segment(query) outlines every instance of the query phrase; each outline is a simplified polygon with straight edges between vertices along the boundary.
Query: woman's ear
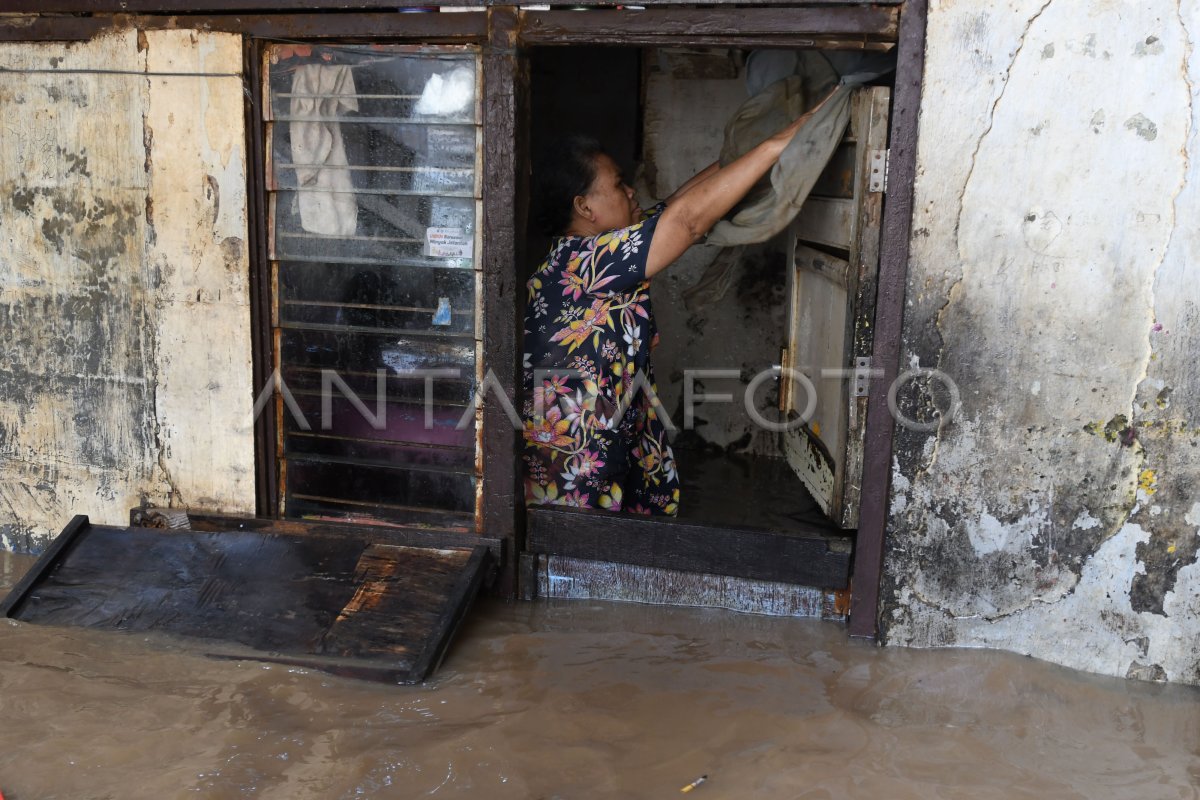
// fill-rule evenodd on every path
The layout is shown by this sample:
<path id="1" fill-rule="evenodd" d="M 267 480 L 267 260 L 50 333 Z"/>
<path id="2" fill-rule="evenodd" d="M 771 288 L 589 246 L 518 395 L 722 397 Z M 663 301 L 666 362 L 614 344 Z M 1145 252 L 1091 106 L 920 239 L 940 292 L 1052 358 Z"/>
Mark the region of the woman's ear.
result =
<path id="1" fill-rule="evenodd" d="M 594 221 L 594 216 L 592 212 L 585 196 L 577 195 L 573 201 L 573 210 L 576 215 L 590 222 Z"/>

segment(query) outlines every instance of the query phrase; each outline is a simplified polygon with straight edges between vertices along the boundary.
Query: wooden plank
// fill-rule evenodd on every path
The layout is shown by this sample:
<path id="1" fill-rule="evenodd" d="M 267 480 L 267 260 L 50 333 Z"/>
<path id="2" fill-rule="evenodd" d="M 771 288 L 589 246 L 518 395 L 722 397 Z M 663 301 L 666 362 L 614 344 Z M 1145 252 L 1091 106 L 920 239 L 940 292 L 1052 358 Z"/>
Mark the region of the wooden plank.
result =
<path id="1" fill-rule="evenodd" d="M 627 34 L 618 43 L 623 46 L 666 47 L 728 47 L 751 48 L 814 48 L 838 50 L 853 50 L 887 52 L 894 48 L 894 43 L 885 41 L 874 41 L 864 37 L 808 36 L 753 34 L 747 35 L 735 33 L 664 36 L 648 32 Z M 536 36 L 534 41 L 523 40 L 523 44 L 540 47 L 581 45 L 614 44 L 610 41 L 598 41 L 591 33 L 543 40 Z"/>
<path id="2" fill-rule="evenodd" d="M 837 37 L 887 40 L 896 37 L 897 15 L 895 10 L 881 7 L 859 6 L 839 9 L 807 8 L 742 8 L 684 9 L 650 8 L 643 11 L 595 10 L 584 13 L 572 11 L 535 11 L 522 13 L 521 42 L 528 44 L 555 44 L 594 42 L 606 44 L 625 44 L 667 39 L 695 40 L 707 37 L 760 36 L 803 38 Z"/>
<path id="3" fill-rule="evenodd" d="M 820 439 L 809 426 L 805 426 L 795 432 L 787 432 L 782 438 L 783 451 L 789 464 L 808 490 L 817 500 L 827 515 L 834 516 L 833 500 L 836 483 L 836 464 Z"/>
<path id="4" fill-rule="evenodd" d="M 820 276 L 841 289 L 849 289 L 851 266 L 848 261 L 812 248 L 797 244 L 795 258 L 796 267 Z"/>
<path id="5" fill-rule="evenodd" d="M 440 666 L 450 642 L 465 618 L 468 608 L 479 590 L 484 577 L 486 565 L 490 562 L 490 554 L 486 548 L 478 547 L 471 554 L 467 562 L 457 573 L 457 577 L 447 593 L 447 599 L 433 629 L 437 633 L 415 664 L 413 673 L 417 680 L 423 680 Z"/>
<path id="6" fill-rule="evenodd" d="M 17 608 L 28 596 L 30 591 L 44 572 L 53 569 L 91 523 L 86 515 L 76 515 L 68 524 L 3 600 L 0 600 L 0 618 L 10 617 Z"/>
<path id="7" fill-rule="evenodd" d="M 206 31 L 240 33 L 248 36 L 272 39 L 326 40 L 368 36 L 376 40 L 454 43 L 482 42 L 486 37 L 486 15 L 482 12 L 459 14 L 402 14 L 365 11 L 348 13 L 237 13 L 233 14 L 193 13 L 229 10 L 198 5 L 181 11 L 185 16 L 163 16 L 151 14 L 126 14 L 123 9 L 106 8 L 89 17 L 51 16 L 0 19 L 0 41 L 77 41 L 89 39 L 108 30 L 131 27 L 140 30 L 187 28 Z M 159 12 L 157 7 L 132 8 L 128 11 Z M 307 4 L 297 11 L 312 12 L 312 4 Z M 161 6 L 165 3 L 143 4 Z"/>
<path id="8" fill-rule="evenodd" d="M 257 43 L 247 40 L 244 44 L 244 67 L 249 91 L 245 92 L 245 110 L 248 162 L 247 167 L 248 191 L 249 277 L 252 371 L 252 381 L 256 399 L 268 384 L 274 370 L 273 327 L 272 313 L 274 285 L 273 269 L 268 254 L 268 220 L 266 178 L 267 154 L 264 141 L 263 93 L 256 90 L 263 85 L 262 52 Z M 262 517 L 279 515 L 280 495 L 278 482 L 279 464 L 276 442 L 279 434 L 273 403 L 266 403 L 254 420 L 256 513 Z"/>
<path id="9" fill-rule="evenodd" d="M 366 536 L 259 533 L 248 531 L 170 531 L 90 525 L 78 517 L 56 542 L 58 550 L 29 573 L 20 593 L 11 594 L 4 606 L 14 618 L 33 623 L 172 634 L 205 641 L 204 649 L 217 656 L 268 660 L 391 682 L 417 682 L 435 668 L 483 579 L 490 556 L 487 547 L 441 548 L 372 543 Z"/>
<path id="10" fill-rule="evenodd" d="M 482 495 L 486 497 L 478 524 L 491 535 L 507 542 L 507 553 L 518 552 L 516 518 L 519 502 L 518 437 L 504 403 L 521 406 L 517 397 L 521 364 L 517 336 L 522 327 L 520 287 L 517 278 L 521 252 L 516 231 L 524 231 L 524 220 L 520 218 L 518 160 L 523 152 L 527 126 L 518 126 L 518 118 L 525 111 L 528 75 L 516 52 L 518 18 L 514 8 L 489 10 L 489 41 L 484 50 L 482 71 L 484 96 L 483 157 L 484 206 L 481 230 L 488 232 L 483 247 L 483 332 L 481 374 L 493 376 L 499 391 L 489 391 L 484 400 L 482 423 Z M 498 592 L 513 596 L 517 587 L 515 559 L 510 558 L 502 564 Z"/>
<path id="11" fill-rule="evenodd" d="M 854 231 L 854 223 L 857 213 L 856 201 L 852 199 L 832 198 L 811 196 L 805 200 L 801 211 L 795 220 L 797 240 L 820 244 L 848 251 L 852 246 Z"/>
<path id="12" fill-rule="evenodd" d="M 869 187 L 874 167 L 873 154 L 887 149 L 890 90 L 885 87 L 873 87 L 856 94 L 851 115 L 860 138 L 855 191 L 858 202 L 854 244 L 850 255 L 854 272 L 848 288 L 851 292 L 847 367 L 857 363 L 857 359 L 870 356 L 874 333 L 874 319 L 879 266 L 881 220 L 884 194 L 880 192 L 871 192 Z M 868 398 L 847 391 L 843 401 L 847 413 L 837 452 L 841 453 L 835 505 L 838 512 L 833 518 L 844 528 L 856 528 L 859 518 Z M 869 385 L 868 391 L 884 391 L 881 385 Z"/>
<path id="13" fill-rule="evenodd" d="M 739 8 L 757 7 L 766 8 L 774 7 L 807 8 L 850 6 L 860 7 L 865 5 L 878 6 L 900 6 L 905 0 L 872 0 L 868 3 L 863 0 L 744 0 L 735 4 Z M 641 5 L 662 7 L 683 6 L 707 7 L 732 5 L 728 0 L 647 0 Z M 622 0 L 603 0 L 592 4 L 597 7 L 604 6 L 623 5 Z M 499 2 L 499 0 L 486 0 L 490 2 Z"/>
<path id="14" fill-rule="evenodd" d="M 376 9 L 389 9 L 394 11 L 398 6 L 394 0 L 298 0 L 5 0 L 4 11 L 16 13 L 138 13 L 191 14 L 203 12 L 306 11 L 322 10 L 337 11 Z M 484 0 L 424 0 L 422 5 L 484 7 Z"/>
<path id="15" fill-rule="evenodd" d="M 812 535 L 780 534 L 759 530 L 689 522 L 674 519 L 548 507 L 528 508 L 528 552 L 700 573 L 713 574 L 836 589 L 847 586 L 850 556 L 848 543 L 825 537 L 816 528 Z"/>
<path id="16" fill-rule="evenodd" d="M 16 13 L 95 13 L 156 12 L 172 14 L 184 14 L 201 12 L 292 11 L 335 11 L 380 9 L 395 10 L 398 6 L 397 0 L 6 0 L 5 11 Z M 792 0 L 743 0 L 738 6 L 757 6 L 764 10 L 780 6 L 803 6 L 816 10 L 820 8 L 853 10 L 865 6 L 861 0 L 806 0 L 802 4 Z M 424 6 L 481 8 L 486 6 L 501 7 L 512 5 L 501 0 L 425 0 Z M 682 5 L 705 7 L 729 5 L 728 0 L 644 0 L 643 5 L 669 7 Z M 874 0 L 870 5 L 876 7 L 899 6 L 904 0 Z M 601 0 L 590 5 L 596 8 L 619 5 L 618 0 Z"/>
<path id="17" fill-rule="evenodd" d="M 919 109 L 921 99 L 927 8 L 927 0 L 907 0 L 901 20 L 898 61 L 891 119 L 889 190 L 883 213 L 883 226 L 872 354 L 872 367 L 882 370 L 882 377 L 875 382 L 876 387 L 890 387 L 899 371 L 915 175 Z M 860 510 L 854 572 L 854 586 L 849 627 L 852 636 L 875 637 L 887 517 L 894 425 L 885 391 L 872 392 L 868 400 Z"/>
<path id="18" fill-rule="evenodd" d="M 872 0 L 868 3 L 863 0 L 744 0 L 733 5 L 727 0 L 646 0 L 642 5 L 649 7 L 653 6 L 660 7 L 687 6 L 706 7 L 735 5 L 740 8 L 756 7 L 765 8 L 775 7 L 808 8 L 851 6 L 859 7 L 864 5 L 879 6 L 900 6 L 905 0 Z M 589 5 L 597 7 L 622 5 L 624 0 L 602 0 Z M 490 3 L 498 3 L 500 0 L 486 0 Z"/>
<path id="19" fill-rule="evenodd" d="M 837 269 L 828 266 L 833 259 L 813 259 L 812 263 L 824 266 L 827 271 L 800 276 L 805 307 L 804 318 L 800 326 L 802 343 L 806 338 L 815 346 L 811 351 L 815 361 L 818 403 L 809 425 L 815 436 L 807 449 L 811 458 L 823 457 L 825 464 L 832 468 L 832 483 L 827 512 L 830 519 L 841 528 L 851 528 L 845 523 L 842 491 L 845 469 L 849 400 L 852 396 L 852 380 L 844 373 L 853 363 L 850 354 L 853 322 L 852 311 L 855 294 L 856 277 L 849 262 L 845 262 L 845 280 L 838 282 L 827 279 L 827 274 Z M 822 328 L 833 334 L 822 337 Z M 833 374 L 833 378 L 823 378 L 824 374 Z"/>
<path id="20" fill-rule="evenodd" d="M 360 556 L 355 575 L 356 591 L 321 638 L 321 655 L 345 658 L 380 658 L 410 661 L 412 681 L 422 681 L 439 663 L 470 599 L 478 588 L 483 558 L 487 557 L 486 547 L 474 551 L 419 548 L 390 545 L 370 545 Z M 423 649 L 414 653 L 411 644 L 415 632 L 419 632 Z"/>
<path id="21" fill-rule="evenodd" d="M 58 17 L 39 16 L 35 18 L 23 17 L 0 17 L 0 42 L 21 41 L 53 41 L 72 42 L 89 40 L 111 27 L 109 21 L 102 18 Z"/>
<path id="22" fill-rule="evenodd" d="M 460 548 L 473 549 L 481 544 L 490 550 L 496 559 L 500 558 L 502 542 L 499 538 L 447 530 L 373 524 L 342 524 L 320 521 L 248 517 L 199 511 L 178 512 L 153 508 L 131 508 L 130 524 L 134 527 L 167 528 L 166 515 L 174 513 L 186 514 L 188 530 L 214 532 L 225 531 L 243 531 L 304 536 L 346 537 L 366 540 L 372 543 L 440 548 Z"/>

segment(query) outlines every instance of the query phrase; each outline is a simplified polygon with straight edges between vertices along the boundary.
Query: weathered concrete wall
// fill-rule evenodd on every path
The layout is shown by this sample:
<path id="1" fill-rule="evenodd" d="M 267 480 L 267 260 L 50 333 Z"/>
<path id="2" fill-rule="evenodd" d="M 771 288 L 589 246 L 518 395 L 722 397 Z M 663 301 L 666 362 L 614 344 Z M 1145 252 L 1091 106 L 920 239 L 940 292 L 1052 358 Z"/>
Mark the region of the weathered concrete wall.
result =
<path id="1" fill-rule="evenodd" d="M 719 301 L 688 310 L 683 294 L 702 280 L 706 271 L 721 251 L 716 247 L 695 246 L 650 285 L 661 342 L 653 358 L 660 398 L 680 432 L 675 437 L 676 446 L 718 446 L 735 453 L 781 456 L 777 434 L 761 429 L 746 412 L 743 401 L 747 384 L 760 372 L 778 363 L 786 335 L 786 280 L 783 236 L 769 243 L 747 247 L 732 272 L 729 286 Z M 713 162 L 721 152 L 726 122 L 748 98 L 741 57 L 727 50 L 656 50 L 647 50 L 642 189 L 643 200 L 666 198 L 690 177 Z M 733 395 L 733 402 L 714 401 L 696 404 L 694 432 L 684 432 L 683 398 L 685 370 L 719 370 L 738 371 L 740 377 L 696 379 L 697 393 Z M 774 420 L 778 396 L 774 381 L 756 394 L 756 405 L 763 415 Z"/>
<path id="2" fill-rule="evenodd" d="M 226 35 L 130 31 L 78 45 L 0 45 L 0 239 L 0 548 L 36 551 L 75 514 L 86 513 L 96 522 L 121 524 L 139 501 L 252 511 L 254 499 L 246 229 L 245 165 L 240 38 Z"/>
<path id="3" fill-rule="evenodd" d="M 1195 402 L 1200 381 L 1194 354 L 1200 351 L 1200 284 L 1192 273 L 1200 258 L 1199 56 L 1200 6 L 1173 1 L 1076 3 L 1063 0 L 1015 0 L 985 4 L 964 0 L 933 0 L 930 13 L 903 360 L 906 365 L 941 368 L 961 388 L 962 414 L 936 434 L 898 431 L 882 620 L 889 643 L 1001 647 L 1099 673 L 1200 683 L 1200 568 L 1197 557 L 1200 517 L 1200 411 Z M 930 395 L 914 387 L 901 402 L 909 416 L 927 415 Z"/>

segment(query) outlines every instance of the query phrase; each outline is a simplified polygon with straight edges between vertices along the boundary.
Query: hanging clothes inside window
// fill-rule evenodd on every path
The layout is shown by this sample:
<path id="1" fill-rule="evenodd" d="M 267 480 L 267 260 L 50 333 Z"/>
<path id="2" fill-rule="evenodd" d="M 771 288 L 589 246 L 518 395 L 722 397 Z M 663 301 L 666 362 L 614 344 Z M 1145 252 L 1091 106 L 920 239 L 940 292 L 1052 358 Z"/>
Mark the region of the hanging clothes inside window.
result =
<path id="1" fill-rule="evenodd" d="M 298 184 L 297 201 L 302 228 L 307 232 L 334 236 L 353 236 L 357 229 L 358 209 L 338 116 L 359 110 L 352 71 L 349 65 L 308 64 L 295 67 L 291 91 L 289 135 Z"/>

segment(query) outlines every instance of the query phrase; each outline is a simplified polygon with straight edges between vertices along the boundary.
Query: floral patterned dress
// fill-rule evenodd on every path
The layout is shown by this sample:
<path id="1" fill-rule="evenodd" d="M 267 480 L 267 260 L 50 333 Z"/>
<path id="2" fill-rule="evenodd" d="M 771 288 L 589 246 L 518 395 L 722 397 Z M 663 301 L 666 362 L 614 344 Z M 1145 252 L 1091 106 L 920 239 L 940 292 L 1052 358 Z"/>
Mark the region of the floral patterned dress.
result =
<path id="1" fill-rule="evenodd" d="M 649 354 L 658 342 L 645 272 L 650 241 L 662 209 L 660 204 L 644 222 L 591 237 L 569 236 L 557 238 L 548 256 L 528 282 L 528 304 L 525 318 L 524 429 L 525 492 L 527 505 L 557 505 L 647 514 L 676 515 L 679 501 L 678 473 L 664 426 L 654 407 L 654 379 Z"/>

